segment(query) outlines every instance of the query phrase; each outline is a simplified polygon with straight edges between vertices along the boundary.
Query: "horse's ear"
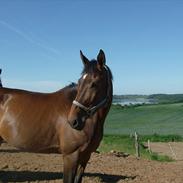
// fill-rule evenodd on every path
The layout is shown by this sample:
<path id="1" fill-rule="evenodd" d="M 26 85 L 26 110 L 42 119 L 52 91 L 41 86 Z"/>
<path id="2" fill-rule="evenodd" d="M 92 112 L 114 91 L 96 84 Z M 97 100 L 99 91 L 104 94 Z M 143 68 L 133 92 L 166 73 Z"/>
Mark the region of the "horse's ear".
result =
<path id="1" fill-rule="evenodd" d="M 83 63 L 85 67 L 89 64 L 89 61 L 87 57 L 86 58 L 80 49 L 80 56 Z"/>
<path id="2" fill-rule="evenodd" d="M 105 65 L 106 61 L 105 54 L 103 50 L 101 48 L 97 57 L 98 67 L 99 69 L 103 69 L 101 68 Z"/>

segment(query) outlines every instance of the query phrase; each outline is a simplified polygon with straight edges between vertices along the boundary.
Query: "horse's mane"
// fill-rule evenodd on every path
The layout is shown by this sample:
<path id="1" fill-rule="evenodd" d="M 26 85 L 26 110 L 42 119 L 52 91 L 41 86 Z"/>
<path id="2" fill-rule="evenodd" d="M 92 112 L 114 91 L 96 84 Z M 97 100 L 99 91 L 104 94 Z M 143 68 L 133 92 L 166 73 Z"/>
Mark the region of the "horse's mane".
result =
<path id="1" fill-rule="evenodd" d="M 72 89 L 77 87 L 77 84 L 73 82 L 70 83 L 70 84 L 65 87 L 67 88 L 71 88 Z"/>
<path id="2" fill-rule="evenodd" d="M 71 83 L 62 88 L 55 92 L 65 91 L 69 91 L 67 90 L 72 91 L 76 90 L 77 86 L 77 84 L 73 82 L 71 82 Z"/>
<path id="3" fill-rule="evenodd" d="M 4 87 L 2 85 L 1 76 L 0 77 L 0 88 Z M 1 75 L 2 69 L 0 69 L 0 75 Z"/>

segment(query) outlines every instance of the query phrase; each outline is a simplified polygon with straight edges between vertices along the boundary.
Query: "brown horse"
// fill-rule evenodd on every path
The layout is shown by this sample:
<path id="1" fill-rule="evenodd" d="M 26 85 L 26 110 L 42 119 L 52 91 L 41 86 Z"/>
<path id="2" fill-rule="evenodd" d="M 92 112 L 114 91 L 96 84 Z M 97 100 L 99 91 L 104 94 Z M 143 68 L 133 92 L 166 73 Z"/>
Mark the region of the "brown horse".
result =
<path id="1" fill-rule="evenodd" d="M 103 124 L 110 107 L 112 100 L 112 75 L 109 68 L 105 64 L 105 57 L 104 53 L 101 49 L 96 60 L 89 61 L 80 51 L 82 61 L 84 65 L 84 69 L 77 85 L 72 84 L 56 92 L 48 94 L 25 91 L 16 89 L 0 88 L 0 139 L 6 141 L 14 146 L 27 151 L 38 152 L 59 152 L 63 154 L 64 166 L 64 183 L 81 183 L 84 170 L 92 152 L 96 150 L 103 136 Z"/>

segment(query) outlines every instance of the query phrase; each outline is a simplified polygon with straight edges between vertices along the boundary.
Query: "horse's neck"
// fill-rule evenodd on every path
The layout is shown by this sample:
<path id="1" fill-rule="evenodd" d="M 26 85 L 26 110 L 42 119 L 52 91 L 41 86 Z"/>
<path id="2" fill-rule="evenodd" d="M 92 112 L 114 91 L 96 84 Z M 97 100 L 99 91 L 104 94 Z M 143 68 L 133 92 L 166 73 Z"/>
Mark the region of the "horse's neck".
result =
<path id="1" fill-rule="evenodd" d="M 68 87 L 70 86 L 66 87 L 56 92 L 56 96 L 58 100 L 59 102 L 59 100 L 63 100 L 64 99 L 67 104 L 71 105 L 73 100 L 75 99 L 77 92 L 76 87 Z"/>

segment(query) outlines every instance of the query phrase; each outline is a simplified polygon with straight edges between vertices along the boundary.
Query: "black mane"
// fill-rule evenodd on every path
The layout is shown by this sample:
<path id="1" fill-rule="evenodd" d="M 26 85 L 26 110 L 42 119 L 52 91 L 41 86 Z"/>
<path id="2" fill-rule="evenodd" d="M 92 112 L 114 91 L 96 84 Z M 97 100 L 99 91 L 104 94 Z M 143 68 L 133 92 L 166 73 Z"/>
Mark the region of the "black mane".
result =
<path id="1" fill-rule="evenodd" d="M 77 86 L 77 84 L 73 82 L 70 83 L 70 84 L 65 87 L 72 88 L 78 87 Z"/>

